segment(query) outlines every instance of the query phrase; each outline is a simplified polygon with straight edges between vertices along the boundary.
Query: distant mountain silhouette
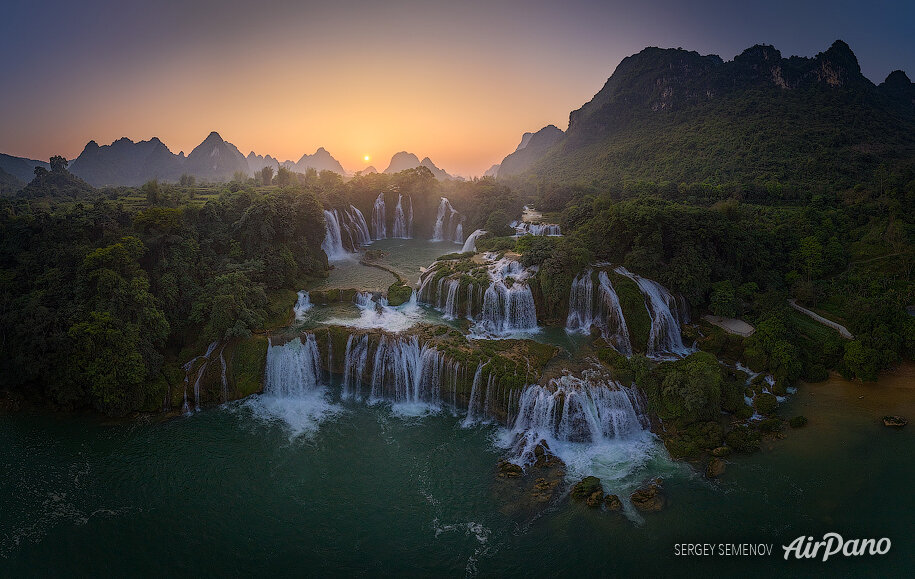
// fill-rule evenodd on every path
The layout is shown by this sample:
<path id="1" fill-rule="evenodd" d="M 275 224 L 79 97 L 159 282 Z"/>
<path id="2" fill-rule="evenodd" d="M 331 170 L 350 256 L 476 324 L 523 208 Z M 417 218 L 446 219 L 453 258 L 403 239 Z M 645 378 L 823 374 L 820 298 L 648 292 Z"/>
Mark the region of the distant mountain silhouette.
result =
<path id="1" fill-rule="evenodd" d="M 341 175 L 346 175 L 345 171 L 342 165 L 327 151 L 321 146 L 313 155 L 304 154 L 295 165 L 294 170 L 301 173 L 305 173 L 308 168 L 313 168 L 319 172 L 325 170 L 333 171 Z"/>
<path id="2" fill-rule="evenodd" d="M 441 180 L 452 179 L 453 177 L 445 171 L 436 166 L 429 157 L 425 157 L 421 162 L 415 154 L 402 151 L 393 155 L 389 165 L 383 173 L 390 174 L 395 173 L 420 166 L 423 166 L 429 169 L 437 179 Z"/>
<path id="3" fill-rule="evenodd" d="M 184 172 L 200 179 L 215 181 L 223 181 L 231 179 L 235 172 L 249 173 L 248 162 L 244 155 L 233 145 L 223 140 L 217 132 L 213 130 L 203 142 L 192 150 L 188 155 L 184 165 Z"/>
<path id="4" fill-rule="evenodd" d="M 0 169 L 13 176 L 23 183 L 27 183 L 33 179 L 35 166 L 40 166 L 46 169 L 51 169 L 48 162 L 13 156 L 5 154 L 0 154 Z"/>
<path id="5" fill-rule="evenodd" d="M 100 146 L 93 140 L 88 143 L 82 152 L 70 165 L 71 172 L 94 186 L 119 185 L 137 186 L 152 179 L 175 180 L 183 173 L 183 159 L 173 154 L 158 138 L 137 142 L 124 137 L 108 145 Z"/>
<path id="6" fill-rule="evenodd" d="M 279 166 L 278 160 L 269 155 L 264 156 L 255 154 L 252 150 L 246 158 L 248 165 L 248 172 L 252 175 L 260 171 L 265 167 L 269 166 L 273 168 L 275 173 Z"/>
<path id="7" fill-rule="evenodd" d="M 500 164 L 493 164 L 489 169 L 484 172 L 484 177 L 497 177 L 500 168 Z M 525 133 L 528 134 L 530 133 Z"/>

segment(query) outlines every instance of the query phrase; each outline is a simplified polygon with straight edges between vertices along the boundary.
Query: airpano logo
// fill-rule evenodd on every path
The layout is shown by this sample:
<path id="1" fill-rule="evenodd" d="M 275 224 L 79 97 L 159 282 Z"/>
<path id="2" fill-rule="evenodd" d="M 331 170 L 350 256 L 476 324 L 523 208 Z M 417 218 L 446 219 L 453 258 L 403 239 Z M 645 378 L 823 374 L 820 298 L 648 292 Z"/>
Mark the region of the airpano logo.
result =
<path id="1" fill-rule="evenodd" d="M 795 559 L 815 559 L 821 556 L 823 563 L 831 557 L 839 555 L 846 557 L 886 555 L 890 550 L 892 541 L 888 538 L 874 539 L 854 539 L 846 540 L 838 533 L 831 532 L 825 534 L 821 541 L 815 541 L 813 536 L 801 536 L 795 539 L 787 546 L 781 546 L 784 550 L 784 559 L 789 560 L 793 554 Z"/>

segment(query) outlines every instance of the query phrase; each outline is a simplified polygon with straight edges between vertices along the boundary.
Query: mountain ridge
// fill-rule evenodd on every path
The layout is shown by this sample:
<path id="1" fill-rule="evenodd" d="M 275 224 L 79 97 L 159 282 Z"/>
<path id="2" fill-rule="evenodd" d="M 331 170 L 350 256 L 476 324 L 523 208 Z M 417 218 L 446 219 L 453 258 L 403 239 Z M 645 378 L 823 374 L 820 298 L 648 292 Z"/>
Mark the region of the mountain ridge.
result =
<path id="1" fill-rule="evenodd" d="M 827 185 L 850 186 L 883 164 L 899 166 L 910 172 L 915 164 L 915 91 L 905 72 L 894 71 L 878 87 L 862 75 L 856 56 L 845 42 L 839 40 L 813 57 L 783 57 L 774 46 L 759 44 L 747 49 L 730 61 L 692 51 L 651 47 L 623 59 L 593 99 L 570 113 L 566 134 L 550 148 L 535 155 L 529 144 L 512 154 L 536 158 L 518 173 L 503 163 L 498 176 L 566 183 L 608 184 L 628 180 L 672 181 L 676 183 L 793 183 L 811 187 Z"/>

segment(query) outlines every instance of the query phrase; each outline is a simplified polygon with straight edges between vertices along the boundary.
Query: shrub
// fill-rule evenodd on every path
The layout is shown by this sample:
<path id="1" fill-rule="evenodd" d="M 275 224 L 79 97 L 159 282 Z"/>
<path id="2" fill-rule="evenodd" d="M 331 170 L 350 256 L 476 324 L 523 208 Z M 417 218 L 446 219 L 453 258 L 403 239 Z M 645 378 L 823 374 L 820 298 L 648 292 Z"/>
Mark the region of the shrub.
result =
<path id="1" fill-rule="evenodd" d="M 799 428 L 804 426 L 808 423 L 808 419 L 805 416 L 800 415 L 793 417 L 789 420 L 789 425 L 793 428 Z"/>

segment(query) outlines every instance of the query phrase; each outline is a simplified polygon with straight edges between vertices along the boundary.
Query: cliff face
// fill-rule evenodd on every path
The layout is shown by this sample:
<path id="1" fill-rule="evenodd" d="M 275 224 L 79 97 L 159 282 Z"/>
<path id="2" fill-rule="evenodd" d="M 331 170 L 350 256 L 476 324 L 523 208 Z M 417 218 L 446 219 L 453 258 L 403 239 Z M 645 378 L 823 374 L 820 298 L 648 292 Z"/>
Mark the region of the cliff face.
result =
<path id="1" fill-rule="evenodd" d="M 846 43 L 837 40 L 829 49 L 812 57 L 784 57 L 773 46 L 755 45 L 728 62 L 716 56 L 678 49 L 649 48 L 624 59 L 594 98 L 570 114 L 568 131 L 535 161 L 500 168 L 499 177 L 525 173 L 557 182 L 614 182 L 630 179 L 683 182 L 813 182 L 851 185 L 874 171 L 879 163 L 915 165 L 915 91 L 907 76 L 898 70 L 877 87 L 862 75 L 857 59 Z M 505 159 L 533 156 L 531 148 L 536 134 L 527 145 Z"/>
<path id="2" fill-rule="evenodd" d="M 534 133 L 525 133 L 516 151 L 505 157 L 498 168 L 498 176 L 502 177 L 516 175 L 530 168 L 535 162 L 539 160 L 554 146 L 562 140 L 565 133 L 553 125 L 549 125 Z"/>

